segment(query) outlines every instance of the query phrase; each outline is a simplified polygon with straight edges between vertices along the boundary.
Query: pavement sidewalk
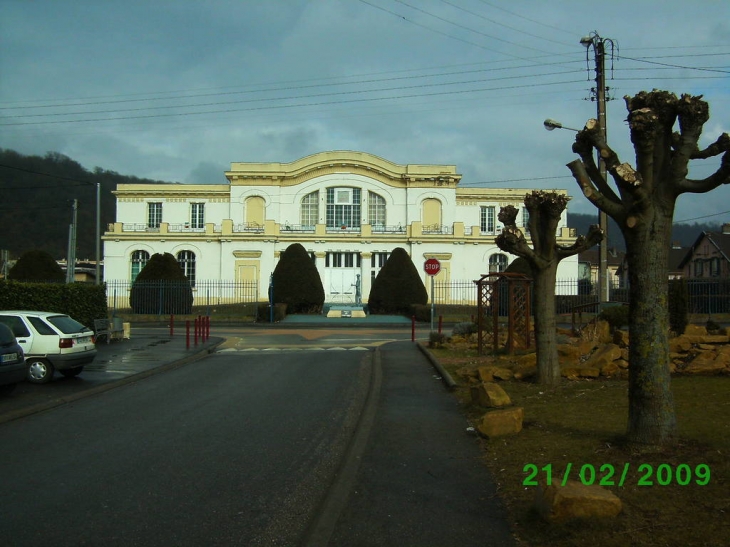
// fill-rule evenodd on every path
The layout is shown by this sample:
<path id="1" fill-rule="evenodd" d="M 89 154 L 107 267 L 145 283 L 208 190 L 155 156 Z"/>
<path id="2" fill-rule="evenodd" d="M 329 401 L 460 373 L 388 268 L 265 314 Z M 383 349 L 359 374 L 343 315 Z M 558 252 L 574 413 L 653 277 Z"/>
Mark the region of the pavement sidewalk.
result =
<path id="1" fill-rule="evenodd" d="M 308 545 L 346 545 L 364 547 L 395 545 L 402 547 L 421 547 L 425 546 L 454 547 L 515 546 L 516 542 L 510 530 L 506 513 L 497 494 L 496 484 L 482 460 L 483 454 L 477 438 L 466 433 L 467 422 L 455 397 L 448 394 L 441 378 L 421 351 L 412 342 L 394 342 L 380 347 L 381 358 L 374 375 L 381 378 L 369 436 L 361 453 L 354 456 L 356 471 L 341 486 L 346 495 L 340 502 L 341 512 L 323 518 L 310 536 Z M 348 475 L 346 467 L 341 475 Z"/>

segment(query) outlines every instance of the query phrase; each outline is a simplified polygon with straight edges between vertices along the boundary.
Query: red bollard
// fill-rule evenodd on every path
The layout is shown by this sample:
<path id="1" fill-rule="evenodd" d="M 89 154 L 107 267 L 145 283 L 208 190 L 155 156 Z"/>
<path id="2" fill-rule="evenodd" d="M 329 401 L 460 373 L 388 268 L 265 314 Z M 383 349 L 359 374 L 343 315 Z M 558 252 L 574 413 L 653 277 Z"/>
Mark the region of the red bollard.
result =
<path id="1" fill-rule="evenodd" d="M 190 320 L 186 320 L 186 349 L 190 349 Z"/>
<path id="2" fill-rule="evenodd" d="M 198 345 L 199 327 L 199 318 L 195 318 L 194 323 L 194 345 L 196 346 Z"/>
<path id="3" fill-rule="evenodd" d="M 170 337 L 172 338 L 174 335 L 174 316 L 175 315 L 171 314 L 170 319 Z"/>
<path id="4" fill-rule="evenodd" d="M 440 335 L 442 332 L 442 324 L 443 316 L 441 315 L 439 315 L 438 328 L 438 334 Z"/>
<path id="5" fill-rule="evenodd" d="M 206 342 L 210 337 L 210 316 L 206 316 Z"/>
<path id="6" fill-rule="evenodd" d="M 412 342 L 415 342 L 415 323 L 416 319 L 414 314 L 412 317 Z"/>

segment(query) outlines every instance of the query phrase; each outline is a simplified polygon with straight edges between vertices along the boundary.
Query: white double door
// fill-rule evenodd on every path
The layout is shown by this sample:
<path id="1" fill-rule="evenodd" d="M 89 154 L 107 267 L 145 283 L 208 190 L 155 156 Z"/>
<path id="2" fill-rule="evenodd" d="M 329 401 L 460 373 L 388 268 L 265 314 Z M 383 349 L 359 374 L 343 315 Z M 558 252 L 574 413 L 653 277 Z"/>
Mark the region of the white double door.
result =
<path id="1" fill-rule="evenodd" d="M 325 301 L 333 303 L 355 304 L 357 297 L 356 286 L 358 282 L 358 276 L 360 273 L 360 268 L 327 268 L 325 271 Z"/>

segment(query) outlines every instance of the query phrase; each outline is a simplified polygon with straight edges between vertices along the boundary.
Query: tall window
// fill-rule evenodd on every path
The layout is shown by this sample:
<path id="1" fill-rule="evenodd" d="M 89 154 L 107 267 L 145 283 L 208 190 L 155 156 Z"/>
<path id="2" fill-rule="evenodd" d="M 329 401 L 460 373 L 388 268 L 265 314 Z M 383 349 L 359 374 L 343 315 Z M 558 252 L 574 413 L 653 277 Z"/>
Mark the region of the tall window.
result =
<path id="1" fill-rule="evenodd" d="M 503 254 L 499 253 L 490 256 L 489 261 L 489 269 L 490 273 L 502 272 L 506 269 L 507 265 L 507 256 Z"/>
<path id="2" fill-rule="evenodd" d="M 384 227 L 386 224 L 386 203 L 384 197 L 372 192 L 368 192 L 368 218 L 370 226 L 379 226 Z"/>
<path id="3" fill-rule="evenodd" d="M 148 252 L 143 250 L 132 251 L 131 260 L 131 281 L 134 282 L 136 278 L 141 271 L 145 266 L 149 260 L 150 256 Z"/>
<path id="4" fill-rule="evenodd" d="M 148 204 L 148 228 L 159 228 L 162 221 L 162 202 L 152 202 Z"/>
<path id="5" fill-rule="evenodd" d="M 305 228 L 313 229 L 318 222 L 319 216 L 319 212 L 318 208 L 319 202 L 319 192 L 315 191 L 303 197 L 301 202 L 300 217 L 300 223 L 304 229 Z"/>
<path id="6" fill-rule="evenodd" d="M 360 203 L 361 190 L 358 188 L 339 188 L 329 187 L 327 193 L 326 227 L 330 228 L 359 228 L 361 220 L 361 207 Z"/>
<path id="7" fill-rule="evenodd" d="M 484 206 L 480 208 L 480 229 L 482 233 L 486 233 L 493 234 L 495 231 L 495 206 Z"/>
<path id="8" fill-rule="evenodd" d="M 527 208 L 526 207 L 522 207 L 522 227 L 526 229 L 529 228 L 529 212 Z"/>
<path id="9" fill-rule="evenodd" d="M 199 229 L 204 228 L 205 221 L 204 212 L 204 203 L 191 203 L 191 220 L 190 222 L 191 228 Z"/>
<path id="10" fill-rule="evenodd" d="M 196 262 L 196 258 L 194 252 L 186 250 L 178 252 L 177 257 L 178 264 L 192 286 L 195 286 Z"/>

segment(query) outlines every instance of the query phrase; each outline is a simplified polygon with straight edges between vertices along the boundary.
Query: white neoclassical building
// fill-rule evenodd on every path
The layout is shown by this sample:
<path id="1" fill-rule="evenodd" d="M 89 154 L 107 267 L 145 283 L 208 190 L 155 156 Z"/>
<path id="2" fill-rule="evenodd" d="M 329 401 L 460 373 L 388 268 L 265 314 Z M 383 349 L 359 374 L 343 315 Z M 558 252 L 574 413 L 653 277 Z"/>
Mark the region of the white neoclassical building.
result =
<path id="1" fill-rule="evenodd" d="M 267 300 L 268 282 L 282 251 L 295 242 L 307 248 L 320 274 L 328 302 L 354 302 L 358 288 L 366 303 L 372 282 L 394 247 L 405 247 L 420 272 L 425 259 L 437 258 L 442 268 L 435 281 L 472 281 L 491 271 L 502 271 L 515 257 L 502 252 L 494 242 L 501 229 L 497 216 L 501 207 L 511 203 L 521 211 L 517 222 L 526 225 L 525 189 L 460 188 L 461 176 L 453 165 L 400 165 L 364 152 L 327 151 L 287 163 L 233 163 L 225 174 L 229 184 L 120 184 L 116 191 L 116 221 L 103 236 L 105 280 L 132 280 L 153 253 L 173 253 L 194 286 L 205 280 L 257 282 L 258 299 Z M 558 279 L 577 279 L 577 256 L 560 263 Z M 558 243 L 570 244 L 575 237 L 564 212 L 559 228 Z M 426 273 L 423 282 L 430 289 Z"/>

